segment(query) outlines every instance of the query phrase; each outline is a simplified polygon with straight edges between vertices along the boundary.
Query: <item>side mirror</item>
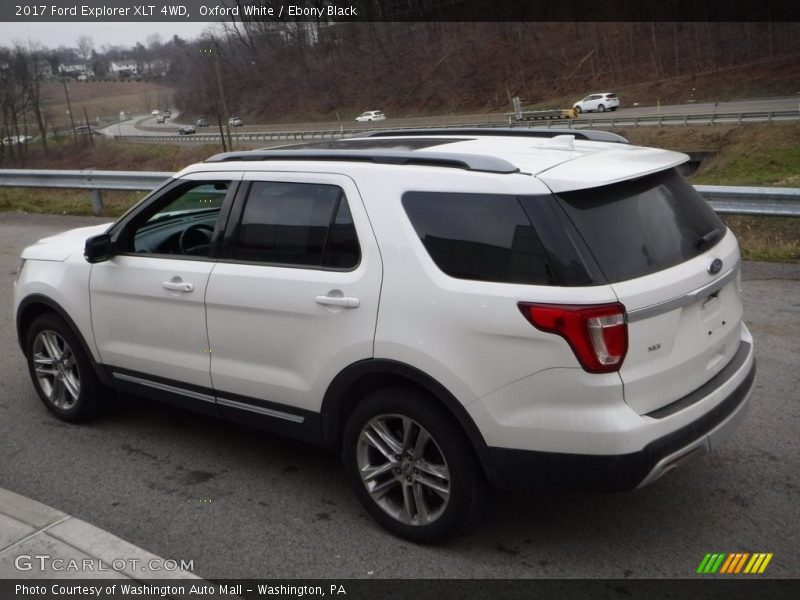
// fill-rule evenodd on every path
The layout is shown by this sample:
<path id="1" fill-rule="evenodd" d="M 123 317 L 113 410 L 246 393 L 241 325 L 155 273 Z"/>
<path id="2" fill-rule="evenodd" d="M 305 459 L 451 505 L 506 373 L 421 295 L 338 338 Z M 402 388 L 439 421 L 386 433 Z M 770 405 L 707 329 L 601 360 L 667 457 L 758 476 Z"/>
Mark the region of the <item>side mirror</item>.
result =
<path id="1" fill-rule="evenodd" d="M 114 254 L 114 247 L 109 234 L 105 233 L 87 239 L 85 244 L 84 255 L 85 259 L 90 263 L 97 263 L 110 259 Z"/>

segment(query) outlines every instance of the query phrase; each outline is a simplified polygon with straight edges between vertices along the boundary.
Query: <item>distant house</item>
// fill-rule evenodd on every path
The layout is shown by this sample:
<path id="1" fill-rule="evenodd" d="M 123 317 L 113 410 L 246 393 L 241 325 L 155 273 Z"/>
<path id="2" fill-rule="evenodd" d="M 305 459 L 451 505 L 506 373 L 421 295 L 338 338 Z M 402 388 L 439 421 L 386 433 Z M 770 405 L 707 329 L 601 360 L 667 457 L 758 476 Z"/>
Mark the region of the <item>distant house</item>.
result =
<path id="1" fill-rule="evenodd" d="M 124 77 L 138 74 L 138 69 L 137 62 L 127 60 L 125 61 L 111 61 L 109 69 L 111 74 L 114 76 Z"/>
<path id="2" fill-rule="evenodd" d="M 85 63 L 76 63 L 68 65 L 60 64 L 58 70 L 59 74 L 63 76 L 68 76 L 77 77 L 84 74 L 87 78 L 94 77 L 94 73 L 90 66 Z"/>

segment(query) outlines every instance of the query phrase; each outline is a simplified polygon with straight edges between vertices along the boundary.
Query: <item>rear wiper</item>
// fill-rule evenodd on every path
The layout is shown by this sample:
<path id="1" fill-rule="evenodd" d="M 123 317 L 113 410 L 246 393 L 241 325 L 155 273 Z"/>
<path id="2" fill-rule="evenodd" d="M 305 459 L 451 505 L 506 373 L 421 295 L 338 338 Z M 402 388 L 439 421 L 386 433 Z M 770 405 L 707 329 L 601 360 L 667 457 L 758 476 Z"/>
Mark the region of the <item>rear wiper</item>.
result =
<path id="1" fill-rule="evenodd" d="M 718 240 L 722 233 L 722 230 L 718 228 L 715 228 L 704 235 L 698 239 L 695 243 L 695 247 L 698 248 L 705 245 L 710 244 Z"/>

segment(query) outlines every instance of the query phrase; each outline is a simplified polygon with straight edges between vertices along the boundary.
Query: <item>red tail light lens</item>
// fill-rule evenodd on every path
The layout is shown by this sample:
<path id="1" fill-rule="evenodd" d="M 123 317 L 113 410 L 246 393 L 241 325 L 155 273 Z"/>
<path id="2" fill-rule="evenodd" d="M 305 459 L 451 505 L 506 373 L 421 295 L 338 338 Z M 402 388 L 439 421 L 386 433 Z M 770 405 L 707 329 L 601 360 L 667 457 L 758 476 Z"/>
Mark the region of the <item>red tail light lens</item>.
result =
<path id="1" fill-rule="evenodd" d="M 625 319 L 625 307 L 619 303 L 599 305 L 565 305 L 543 304 L 520 302 L 518 305 L 523 315 L 539 330 L 559 335 L 567 341 L 584 370 L 591 373 L 604 373 L 618 371 L 625 357 L 628 346 L 627 325 Z"/>

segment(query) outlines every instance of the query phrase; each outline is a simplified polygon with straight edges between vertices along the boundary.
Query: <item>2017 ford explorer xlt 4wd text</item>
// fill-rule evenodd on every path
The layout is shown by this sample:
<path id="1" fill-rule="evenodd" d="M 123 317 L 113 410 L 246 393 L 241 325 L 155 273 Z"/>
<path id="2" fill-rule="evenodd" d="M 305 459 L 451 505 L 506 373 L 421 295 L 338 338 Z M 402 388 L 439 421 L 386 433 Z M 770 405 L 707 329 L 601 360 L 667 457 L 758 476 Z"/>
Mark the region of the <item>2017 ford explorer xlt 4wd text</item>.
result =
<path id="1" fill-rule="evenodd" d="M 111 225 L 74 230 L 27 247 L 15 291 L 15 322 L 35 388 L 47 408 L 63 420 L 82 421 L 97 413 L 110 389 L 156 398 L 212 415 L 321 444 L 340 452 L 356 496 L 381 526 L 411 540 L 430 541 L 452 533 L 478 513 L 486 483 L 502 488 L 627 490 L 643 486 L 690 458 L 706 453 L 728 438 L 742 419 L 755 377 L 752 338 L 742 320 L 739 247 L 732 233 L 674 168 L 688 158 L 678 153 L 629 145 L 620 136 L 594 131 L 448 129 L 375 133 L 342 141 L 219 155 L 181 171 Z"/>

